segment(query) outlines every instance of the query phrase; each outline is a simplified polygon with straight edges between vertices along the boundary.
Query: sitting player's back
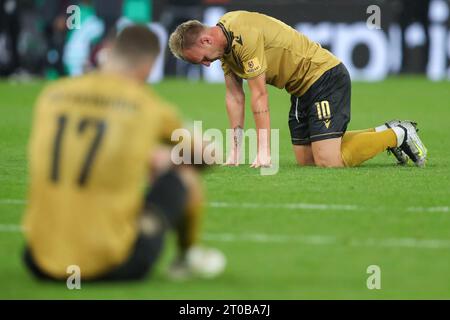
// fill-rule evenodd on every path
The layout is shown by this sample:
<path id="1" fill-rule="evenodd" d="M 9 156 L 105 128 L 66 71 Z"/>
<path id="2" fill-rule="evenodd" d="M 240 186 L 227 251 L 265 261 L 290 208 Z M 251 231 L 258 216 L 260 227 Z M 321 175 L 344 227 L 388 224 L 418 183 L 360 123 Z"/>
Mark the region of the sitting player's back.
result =
<path id="1" fill-rule="evenodd" d="M 65 278 L 67 266 L 74 264 L 80 267 L 85 278 L 93 277 L 122 262 L 129 254 L 137 235 L 137 219 L 142 209 L 147 178 L 149 153 L 161 138 L 170 138 L 170 132 L 179 125 L 178 119 L 173 111 L 162 104 L 157 97 L 140 84 L 124 77 L 110 74 L 94 73 L 80 78 L 63 80 L 49 86 L 39 98 L 35 111 L 33 128 L 30 144 L 30 192 L 25 224 L 29 249 L 37 263 L 46 273 L 56 278 Z"/>

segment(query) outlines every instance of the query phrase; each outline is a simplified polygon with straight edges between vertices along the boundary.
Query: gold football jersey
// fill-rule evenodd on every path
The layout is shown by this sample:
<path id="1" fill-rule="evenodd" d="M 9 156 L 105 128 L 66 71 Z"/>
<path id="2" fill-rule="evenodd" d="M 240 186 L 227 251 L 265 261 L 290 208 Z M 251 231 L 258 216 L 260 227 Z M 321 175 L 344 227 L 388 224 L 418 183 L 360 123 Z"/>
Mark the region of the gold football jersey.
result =
<path id="1" fill-rule="evenodd" d="M 218 25 L 226 35 L 228 42 L 228 46 L 221 60 L 224 74 L 233 73 L 244 79 L 254 78 L 265 72 L 267 83 L 279 88 L 285 88 L 291 95 L 302 96 L 322 74 L 340 63 L 336 57 L 317 43 L 312 41 L 286 24 L 276 19 L 260 13 L 243 11 L 234 11 L 225 14 L 219 21 Z"/>
<path id="2" fill-rule="evenodd" d="M 27 243 L 38 266 L 53 277 L 67 278 L 66 270 L 69 265 L 80 266 L 82 278 L 90 278 L 110 270 L 125 261 L 130 253 L 138 232 L 138 217 L 142 210 L 151 150 L 163 139 L 170 139 L 171 132 L 180 126 L 181 122 L 174 109 L 168 106 L 146 87 L 131 80 L 115 75 L 95 73 L 81 77 L 62 80 L 48 86 L 37 101 L 29 147 L 29 159 L 30 181 L 28 203 L 24 221 Z"/>

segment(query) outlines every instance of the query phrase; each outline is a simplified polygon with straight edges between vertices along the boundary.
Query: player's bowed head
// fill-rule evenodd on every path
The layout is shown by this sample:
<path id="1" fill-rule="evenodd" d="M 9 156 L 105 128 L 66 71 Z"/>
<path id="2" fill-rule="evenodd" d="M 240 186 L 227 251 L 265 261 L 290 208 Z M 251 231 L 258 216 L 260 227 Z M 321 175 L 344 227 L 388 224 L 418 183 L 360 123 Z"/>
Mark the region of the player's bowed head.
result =
<path id="1" fill-rule="evenodd" d="M 209 67 L 211 63 L 219 59 L 224 55 L 225 49 L 227 46 L 227 40 L 221 29 L 217 26 L 209 27 L 196 20 L 190 20 L 179 25 L 169 38 L 169 47 L 174 56 L 178 58 L 189 62 L 193 64 L 200 64 Z"/>
<path id="2" fill-rule="evenodd" d="M 160 51 L 160 45 L 157 37 L 147 26 L 141 25 L 133 25 L 127 27 L 120 31 L 107 50 L 107 56 L 101 67 L 102 72 L 114 73 L 122 75 L 142 83 L 146 82 L 153 67 L 155 61 Z"/>

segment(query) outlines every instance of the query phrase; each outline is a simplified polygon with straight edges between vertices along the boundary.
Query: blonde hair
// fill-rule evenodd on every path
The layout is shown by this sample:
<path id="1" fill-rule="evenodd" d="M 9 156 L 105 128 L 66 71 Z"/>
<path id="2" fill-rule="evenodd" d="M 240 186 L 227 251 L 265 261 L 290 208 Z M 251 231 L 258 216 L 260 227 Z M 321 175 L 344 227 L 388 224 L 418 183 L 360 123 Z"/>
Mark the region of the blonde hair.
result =
<path id="1" fill-rule="evenodd" d="M 194 45 L 198 38 L 199 34 L 207 27 L 198 20 L 190 20 L 179 25 L 176 29 L 171 35 L 169 39 L 169 47 L 173 55 L 179 59 L 184 59 L 183 50 L 188 49 Z"/>

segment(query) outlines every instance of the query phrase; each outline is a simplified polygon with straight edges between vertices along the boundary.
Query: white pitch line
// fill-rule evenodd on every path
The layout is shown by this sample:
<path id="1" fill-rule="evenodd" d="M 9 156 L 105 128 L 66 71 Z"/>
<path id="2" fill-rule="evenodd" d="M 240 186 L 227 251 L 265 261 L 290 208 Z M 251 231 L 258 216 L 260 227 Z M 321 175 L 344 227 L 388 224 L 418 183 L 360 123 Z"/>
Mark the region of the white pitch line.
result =
<path id="1" fill-rule="evenodd" d="M 205 234 L 201 237 L 205 240 L 215 241 L 222 242 L 244 242 L 267 243 L 285 243 L 294 242 L 306 244 L 319 245 L 328 245 L 337 243 L 335 237 L 319 235 L 300 236 L 278 235 L 274 234 L 270 235 L 266 234 L 244 234 L 240 235 L 225 233 L 222 234 Z"/>
<path id="2" fill-rule="evenodd" d="M 208 206 L 215 208 L 245 208 L 254 209 L 261 208 L 280 209 L 297 210 L 301 209 L 314 210 L 347 210 L 352 211 L 358 209 L 358 206 L 354 205 L 324 204 L 304 203 L 240 203 L 215 202 L 209 202 Z"/>
<path id="3" fill-rule="evenodd" d="M 202 236 L 203 240 L 222 242 L 241 242 L 264 243 L 274 243 L 278 244 L 297 243 L 307 245 L 339 245 L 359 247 L 380 247 L 403 248 L 438 249 L 450 249 L 450 239 L 427 239 L 405 238 L 395 238 L 377 239 L 373 238 L 365 239 L 352 239 L 349 241 L 340 240 L 334 236 L 318 235 L 307 235 L 301 236 L 269 234 L 240 234 L 223 233 L 219 234 L 205 234 Z M 23 226 L 10 224 L 6 225 L 0 225 L 0 233 L 19 233 L 24 231 Z"/>
<path id="4" fill-rule="evenodd" d="M 442 206 L 438 207 L 410 207 L 409 206 L 408 211 L 419 212 L 449 212 L 449 207 L 447 206 Z"/>
<path id="5" fill-rule="evenodd" d="M 383 207 L 363 206 L 352 204 L 331 204 L 309 203 L 248 203 L 249 202 L 239 203 L 213 201 L 207 203 L 207 206 L 214 208 L 231 208 L 254 209 L 275 209 L 298 210 L 336 211 L 387 211 L 387 209 Z M 396 208 L 392 208 L 392 210 L 402 211 L 405 210 L 411 212 L 447 213 L 450 211 L 449 206 L 424 207 L 420 206 L 418 207 Z M 15 205 L 25 205 L 27 200 L 20 199 L 0 199 L 0 204 Z"/>
<path id="6" fill-rule="evenodd" d="M 6 224 L 7 225 L 0 224 L 0 232 L 5 233 L 14 233 L 23 232 L 23 230 L 22 226 L 18 225 Z"/>
<path id="7" fill-rule="evenodd" d="M 26 204 L 26 200 L 20 199 L 0 199 L 0 204 L 4 204 L 19 205 Z"/>
<path id="8" fill-rule="evenodd" d="M 357 205 L 345 204 L 325 204 L 303 203 L 240 203 L 218 202 L 209 202 L 207 206 L 215 208 L 235 208 L 258 209 L 262 209 L 266 208 L 271 209 L 302 210 L 343 211 L 387 211 L 386 207 L 365 207 Z M 404 210 L 414 212 L 428 212 L 432 213 L 441 212 L 449 212 L 449 206 L 441 206 L 439 207 L 418 207 L 396 208 L 392 208 L 392 210 L 402 211 Z"/>
<path id="9" fill-rule="evenodd" d="M 336 237 L 319 235 L 297 236 L 282 235 L 254 234 L 237 235 L 235 234 L 205 234 L 202 238 L 205 240 L 223 242 L 243 242 L 266 243 L 279 243 L 283 244 L 288 243 L 298 243 L 306 245 L 339 245 L 339 244 L 357 247 L 379 247 L 408 248 L 435 249 L 450 249 L 450 239 L 427 239 L 405 238 L 397 238 L 377 239 L 373 238 L 365 239 L 352 239 L 348 242 L 344 241 L 339 241 Z"/>
<path id="10" fill-rule="evenodd" d="M 237 208 L 252 209 L 265 208 L 276 209 L 299 210 L 338 210 L 351 211 L 358 210 L 359 206 L 355 205 L 326 204 L 304 203 L 241 203 L 219 202 L 213 202 L 215 201 L 206 203 L 208 206 L 214 208 Z M 22 205 L 27 203 L 26 201 L 21 199 L 0 199 L 0 204 Z"/>

